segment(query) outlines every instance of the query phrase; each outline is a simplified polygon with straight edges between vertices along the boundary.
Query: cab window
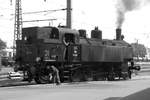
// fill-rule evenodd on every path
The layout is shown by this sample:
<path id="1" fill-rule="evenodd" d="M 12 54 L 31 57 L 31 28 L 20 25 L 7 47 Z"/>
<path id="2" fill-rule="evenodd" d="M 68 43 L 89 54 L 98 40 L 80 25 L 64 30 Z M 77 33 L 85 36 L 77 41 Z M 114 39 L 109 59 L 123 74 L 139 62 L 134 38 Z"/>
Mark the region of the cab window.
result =
<path id="1" fill-rule="evenodd" d="M 67 33 L 63 36 L 65 37 L 65 42 L 72 43 L 74 44 L 75 42 L 75 38 L 74 34 Z"/>
<path id="2" fill-rule="evenodd" d="M 52 28 L 51 34 L 50 35 L 50 39 L 59 39 L 59 30 L 56 28 Z"/>

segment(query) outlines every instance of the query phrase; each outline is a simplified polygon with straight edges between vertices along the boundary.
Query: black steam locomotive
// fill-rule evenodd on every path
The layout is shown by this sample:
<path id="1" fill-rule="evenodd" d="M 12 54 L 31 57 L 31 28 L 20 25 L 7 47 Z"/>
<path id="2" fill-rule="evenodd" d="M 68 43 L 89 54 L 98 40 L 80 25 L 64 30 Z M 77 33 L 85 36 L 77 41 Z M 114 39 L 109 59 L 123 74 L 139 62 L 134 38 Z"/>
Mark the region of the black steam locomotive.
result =
<path id="1" fill-rule="evenodd" d="M 86 31 L 84 30 L 77 30 L 58 27 L 30 27 L 28 28 L 23 28 L 22 33 L 22 40 L 17 40 L 16 43 L 16 61 L 22 70 L 27 73 L 27 77 L 29 78 L 30 77 L 34 78 L 37 83 L 45 83 L 49 82 L 49 72 L 47 72 L 47 65 L 53 65 L 59 69 L 59 72 L 60 78 L 62 82 L 71 81 L 78 81 L 101 80 L 115 80 L 115 78 L 120 77 L 118 78 L 128 79 L 128 77 L 130 77 L 129 67 L 129 63 L 131 63 L 133 59 L 133 51 L 131 45 L 124 41 L 123 38 L 125 38 L 121 34 L 121 29 L 116 29 L 116 39 L 112 40 L 104 39 L 102 39 L 102 31 L 99 30 L 98 27 L 91 31 L 91 38 L 87 38 L 86 35 Z M 36 60 L 40 58 L 40 66 L 37 67 L 38 62 L 37 64 Z"/>

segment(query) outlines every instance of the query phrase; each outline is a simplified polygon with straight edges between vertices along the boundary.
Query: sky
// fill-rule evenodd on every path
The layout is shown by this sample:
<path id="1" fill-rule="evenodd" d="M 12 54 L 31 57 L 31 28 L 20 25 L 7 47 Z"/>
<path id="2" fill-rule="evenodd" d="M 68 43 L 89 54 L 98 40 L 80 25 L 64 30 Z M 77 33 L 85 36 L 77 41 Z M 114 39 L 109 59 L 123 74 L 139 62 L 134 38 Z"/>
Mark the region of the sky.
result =
<path id="1" fill-rule="evenodd" d="M 86 29 L 87 31 L 88 36 L 90 37 L 90 31 L 96 26 L 98 26 L 100 30 L 102 30 L 104 39 L 114 39 L 115 37 L 115 29 L 119 26 L 116 24 L 118 20 L 118 11 L 123 11 L 124 18 L 122 19 L 124 19 L 121 25 L 122 33 L 125 37 L 124 40 L 130 43 L 134 43 L 138 41 L 138 43 L 144 44 L 146 47 L 150 47 L 150 12 L 150 7 L 149 0 L 137 0 L 136 1 L 140 1 L 140 3 L 130 2 L 131 1 L 135 1 L 135 0 L 120 0 L 124 2 L 120 4 L 119 0 L 76 0 L 72 0 L 72 28 L 75 29 Z M 11 4 L 10 0 L 0 0 L 0 38 L 7 43 L 8 46 L 12 46 L 13 44 L 14 30 L 14 17 L 15 9 L 15 0 L 12 0 L 12 4 Z M 23 27 L 39 26 L 46 26 L 50 25 L 54 26 L 58 26 L 59 24 L 64 25 L 66 24 L 66 11 L 58 10 L 60 11 L 53 12 L 49 12 L 34 14 L 24 14 L 22 15 L 23 21 L 35 20 L 50 19 L 56 19 L 54 18 L 58 19 L 54 21 L 38 22 L 25 22 L 23 23 Z M 66 8 L 66 0 L 46 0 L 46 2 L 43 1 L 45 0 L 22 0 L 22 13 L 29 12 L 48 10 L 54 10 Z M 123 6 L 123 10 L 122 9 Z"/>

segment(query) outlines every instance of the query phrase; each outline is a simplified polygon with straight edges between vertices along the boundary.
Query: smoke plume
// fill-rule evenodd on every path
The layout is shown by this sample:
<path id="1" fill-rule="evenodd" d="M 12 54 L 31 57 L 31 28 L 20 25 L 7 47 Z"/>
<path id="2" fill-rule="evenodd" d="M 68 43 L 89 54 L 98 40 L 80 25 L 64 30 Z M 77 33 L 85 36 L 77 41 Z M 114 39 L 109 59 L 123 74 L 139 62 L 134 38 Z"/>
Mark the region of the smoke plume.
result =
<path id="1" fill-rule="evenodd" d="M 118 0 L 118 2 L 116 6 L 117 10 L 117 20 L 116 25 L 117 23 L 117 28 L 121 28 L 123 23 L 125 19 L 125 15 L 126 13 L 137 9 L 140 8 L 141 4 L 140 0 Z"/>

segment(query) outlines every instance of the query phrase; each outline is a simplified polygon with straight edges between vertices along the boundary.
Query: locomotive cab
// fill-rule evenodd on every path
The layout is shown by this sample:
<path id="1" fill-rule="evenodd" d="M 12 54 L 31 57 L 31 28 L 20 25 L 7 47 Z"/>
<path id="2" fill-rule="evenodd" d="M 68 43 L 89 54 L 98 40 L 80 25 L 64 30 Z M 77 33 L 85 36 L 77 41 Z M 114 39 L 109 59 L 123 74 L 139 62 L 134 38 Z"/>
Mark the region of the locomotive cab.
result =
<path id="1" fill-rule="evenodd" d="M 80 45 L 78 45 L 79 41 L 79 35 L 78 31 L 67 30 L 67 32 L 66 30 L 64 34 L 63 32 L 62 39 L 63 43 L 65 46 L 65 50 L 64 53 L 65 51 L 64 59 L 65 61 L 70 62 L 75 62 L 80 61 Z"/>

